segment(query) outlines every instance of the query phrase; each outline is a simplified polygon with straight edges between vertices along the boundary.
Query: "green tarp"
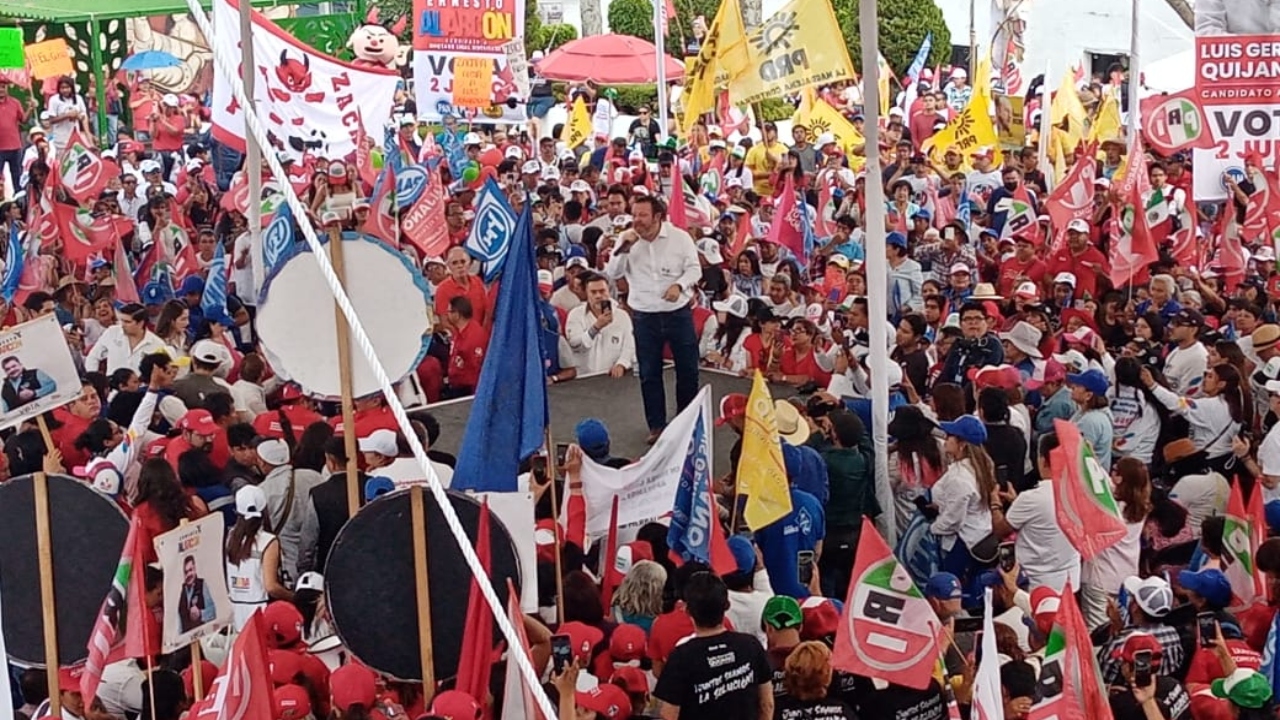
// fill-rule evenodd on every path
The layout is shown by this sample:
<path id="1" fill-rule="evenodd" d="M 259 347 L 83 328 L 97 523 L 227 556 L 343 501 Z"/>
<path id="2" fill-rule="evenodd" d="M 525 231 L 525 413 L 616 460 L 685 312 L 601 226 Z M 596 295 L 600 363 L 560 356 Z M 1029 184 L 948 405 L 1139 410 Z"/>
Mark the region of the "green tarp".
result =
<path id="1" fill-rule="evenodd" d="M 60 22 L 80 22 L 92 19 L 102 20 L 159 15 L 166 15 L 189 12 L 185 0 L 117 0 L 111 3 L 100 0 L 1 0 L 0 5 L 0 18 Z M 298 4 L 293 2 L 278 2 L 274 0 L 254 0 L 253 6 L 257 8 Z M 210 7 L 210 0 L 200 0 L 201 6 L 207 11 Z"/>

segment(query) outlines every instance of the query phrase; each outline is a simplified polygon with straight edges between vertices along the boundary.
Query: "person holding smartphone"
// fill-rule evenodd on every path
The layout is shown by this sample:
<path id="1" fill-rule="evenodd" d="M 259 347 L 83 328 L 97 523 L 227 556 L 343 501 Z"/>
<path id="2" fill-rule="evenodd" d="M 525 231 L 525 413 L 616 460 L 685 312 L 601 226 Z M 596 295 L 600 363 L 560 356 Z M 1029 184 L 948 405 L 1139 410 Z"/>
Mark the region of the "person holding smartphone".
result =
<path id="1" fill-rule="evenodd" d="M 580 373 L 589 375 L 607 373 L 616 379 L 623 376 L 635 365 L 636 349 L 632 318 L 624 309 L 617 308 L 610 295 L 610 283 L 606 277 L 592 271 L 583 271 L 578 279 L 585 291 L 587 302 L 569 311 L 565 321 L 566 338 L 574 356 L 574 363 Z"/>
<path id="2" fill-rule="evenodd" d="M 1192 717 L 1190 697 L 1182 684 L 1168 674 L 1161 671 L 1163 648 L 1160 641 L 1153 635 L 1135 631 L 1113 653 L 1112 657 L 1120 663 L 1120 677 L 1112 681 L 1109 688 L 1109 703 L 1115 717 L 1148 720 L 1188 720 Z"/>

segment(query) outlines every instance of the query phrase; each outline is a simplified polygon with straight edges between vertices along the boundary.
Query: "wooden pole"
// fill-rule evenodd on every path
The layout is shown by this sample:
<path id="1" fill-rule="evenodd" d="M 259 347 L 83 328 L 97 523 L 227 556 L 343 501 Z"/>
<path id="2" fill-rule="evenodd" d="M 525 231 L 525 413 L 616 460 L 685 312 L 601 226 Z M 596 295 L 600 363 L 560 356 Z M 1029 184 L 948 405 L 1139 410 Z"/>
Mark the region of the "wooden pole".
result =
<path id="1" fill-rule="evenodd" d="M 558 623 L 564 623 L 563 578 L 563 568 L 561 528 L 559 521 L 560 511 L 556 486 L 556 462 L 550 424 L 548 424 L 545 431 L 546 454 L 552 506 L 553 518 L 556 518 L 554 538 L 556 578 L 556 602 L 557 614 L 556 618 Z"/>
<path id="2" fill-rule="evenodd" d="M 429 706 L 434 694 L 435 684 L 430 592 L 429 581 L 425 511 L 422 486 L 416 483 L 410 489 L 412 527 L 417 616 L 419 629 L 419 636 L 421 671 L 423 682 L 424 703 Z"/>
<path id="3" fill-rule="evenodd" d="M 342 390 L 341 405 L 344 447 L 346 456 L 347 493 L 349 516 L 354 516 L 360 507 L 360 489 L 357 452 L 357 440 L 355 436 L 353 387 L 349 329 L 346 319 L 335 301 L 336 336 L 340 381 Z M 330 260 L 339 279 L 345 286 L 345 268 L 343 247 L 340 227 L 335 223 L 328 226 Z"/>
<path id="4" fill-rule="evenodd" d="M 156 707 L 154 683 L 154 657 L 148 652 L 146 659 L 147 671 L 146 669 L 148 692 L 151 710 L 150 716 L 151 720 L 157 720 L 156 715 Z"/>
<path id="5" fill-rule="evenodd" d="M 37 425 L 45 444 L 47 452 L 52 452 L 56 449 L 56 445 L 53 440 L 45 419 L 44 414 L 36 416 Z"/>
<path id="6" fill-rule="evenodd" d="M 50 715 L 58 718 L 61 714 L 58 649 L 52 561 L 48 483 L 47 477 L 43 471 L 34 473 L 34 493 L 38 555 L 45 650 L 45 657 L 50 697 Z M 39 424 L 44 428 L 42 419 Z"/>

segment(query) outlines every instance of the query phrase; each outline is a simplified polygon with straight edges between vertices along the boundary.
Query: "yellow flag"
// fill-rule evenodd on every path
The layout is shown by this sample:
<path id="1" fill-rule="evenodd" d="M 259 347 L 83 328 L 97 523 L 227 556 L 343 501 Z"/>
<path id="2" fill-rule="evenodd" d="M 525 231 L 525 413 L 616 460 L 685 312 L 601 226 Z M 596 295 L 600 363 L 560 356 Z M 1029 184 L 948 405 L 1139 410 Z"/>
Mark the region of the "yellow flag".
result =
<path id="1" fill-rule="evenodd" d="M 1106 94 L 1096 116 L 1092 121 L 1085 142 L 1097 142 L 1100 146 L 1103 141 L 1117 137 L 1122 134 L 1122 125 L 1119 100 L 1112 94 Z M 1099 150 L 1099 158 L 1105 157 L 1104 153 Z"/>
<path id="2" fill-rule="evenodd" d="M 856 78 L 843 36 L 829 0 L 791 0 L 750 35 L 745 45 L 749 63 L 741 73 L 730 73 L 729 87 L 735 103 L 743 105 L 798 92 L 806 86 L 851 81 Z"/>
<path id="3" fill-rule="evenodd" d="M 1064 131 L 1064 154 L 1074 153 L 1076 147 L 1084 137 L 1087 113 L 1080 100 L 1077 92 L 1073 73 L 1069 69 L 1064 75 L 1061 83 L 1052 100 L 1051 107 L 1051 123 Z"/>
<path id="4" fill-rule="evenodd" d="M 806 109 L 802 100 L 801 107 L 793 117 L 793 121 L 806 126 L 814 137 L 828 132 L 833 134 L 840 145 L 848 153 L 852 148 L 865 144 L 865 138 L 848 119 L 822 99 L 815 97 Z"/>
<path id="5" fill-rule="evenodd" d="M 748 526 L 755 532 L 786 516 L 792 509 L 789 487 L 773 403 L 768 387 L 762 374 L 757 369 L 748 402 L 743 430 L 742 448 L 737 477 L 738 492 L 746 497 L 743 516 Z"/>
<path id="6" fill-rule="evenodd" d="M 715 109 L 715 90 L 722 77 L 732 78 L 744 72 L 749 61 L 745 30 L 738 0 L 723 0 L 701 46 L 698 56 L 688 63 L 685 86 L 681 99 L 684 107 L 683 130 L 686 135 L 700 116 Z"/>
<path id="7" fill-rule="evenodd" d="M 573 149 L 587 142 L 591 136 L 593 127 L 590 114 L 581 95 L 575 101 L 572 107 L 566 135 L 566 147 Z"/>
<path id="8" fill-rule="evenodd" d="M 983 82 L 983 65 L 989 66 L 989 61 L 984 61 L 979 66 L 969 103 L 945 127 L 923 143 L 922 149 L 927 153 L 935 165 L 943 165 L 946 150 L 954 146 L 963 155 L 965 167 L 971 166 L 974 153 L 981 148 L 993 149 L 993 165 L 999 167 L 1004 160 L 999 145 L 999 137 L 990 113 L 989 79 Z M 989 71 L 985 73 L 989 77 Z"/>
<path id="9" fill-rule="evenodd" d="M 887 118 L 891 104 L 891 86 L 890 81 L 893 76 L 893 72 L 882 54 L 878 54 L 877 63 L 877 70 L 878 74 L 877 78 L 880 112 L 881 117 Z"/>

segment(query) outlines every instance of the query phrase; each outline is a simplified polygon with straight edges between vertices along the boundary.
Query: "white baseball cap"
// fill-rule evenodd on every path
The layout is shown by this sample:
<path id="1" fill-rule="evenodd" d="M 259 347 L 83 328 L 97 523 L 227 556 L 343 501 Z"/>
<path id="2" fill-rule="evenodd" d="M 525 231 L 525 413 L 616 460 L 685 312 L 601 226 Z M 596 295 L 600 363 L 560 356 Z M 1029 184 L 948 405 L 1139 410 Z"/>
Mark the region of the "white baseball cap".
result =
<path id="1" fill-rule="evenodd" d="M 590 185 L 586 182 L 582 180 L 576 180 L 571 183 L 569 188 L 571 192 L 591 193 Z"/>
<path id="2" fill-rule="evenodd" d="M 1068 284 L 1074 288 L 1077 286 L 1077 277 L 1072 273 L 1063 271 L 1057 274 L 1054 279 L 1055 284 L 1061 283 Z"/>
<path id="3" fill-rule="evenodd" d="M 522 166 L 522 174 L 533 175 L 539 174 L 542 170 L 541 163 L 536 160 L 528 160 Z"/>
<path id="4" fill-rule="evenodd" d="M 483 142 L 478 133 L 470 132 L 463 137 L 463 146 L 470 146 L 474 145 L 477 146 L 482 145 Z"/>
<path id="5" fill-rule="evenodd" d="M 1068 231 L 1074 231 L 1088 234 L 1090 230 L 1088 223 L 1085 220 L 1077 218 L 1072 220 L 1067 224 L 1066 229 Z"/>
<path id="6" fill-rule="evenodd" d="M 399 454 L 396 433 L 390 430 L 383 428 L 374 431 L 369 435 L 358 440 L 358 448 L 360 452 L 374 453 L 386 457 L 395 457 Z"/>
<path id="7" fill-rule="evenodd" d="M 696 243 L 698 251 L 710 264 L 717 265 L 723 263 L 724 260 L 719 243 L 713 238 L 703 238 Z"/>
<path id="8" fill-rule="evenodd" d="M 733 294 L 723 301 L 717 301 L 712 303 L 713 309 L 718 312 L 724 312 L 728 315 L 740 318 L 745 318 L 747 314 L 748 308 L 747 298 L 741 295 Z"/>
<path id="9" fill-rule="evenodd" d="M 267 499 L 265 493 L 259 486 L 251 485 L 245 485 L 236 492 L 235 501 L 237 514 L 247 519 L 261 518 L 267 507 Z"/>

